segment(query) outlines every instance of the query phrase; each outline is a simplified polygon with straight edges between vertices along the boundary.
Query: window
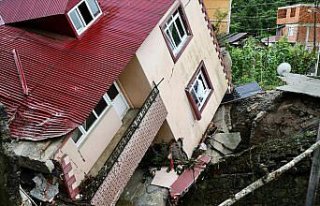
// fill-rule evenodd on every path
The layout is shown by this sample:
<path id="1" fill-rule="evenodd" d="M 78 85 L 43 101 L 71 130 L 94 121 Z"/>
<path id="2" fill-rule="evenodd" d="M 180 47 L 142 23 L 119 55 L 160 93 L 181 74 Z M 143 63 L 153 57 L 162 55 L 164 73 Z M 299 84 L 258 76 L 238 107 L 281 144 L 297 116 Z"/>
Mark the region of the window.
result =
<path id="1" fill-rule="evenodd" d="M 288 36 L 293 36 L 295 31 L 295 27 L 292 26 L 288 26 L 288 31 L 287 36 L 290 37 Z"/>
<path id="2" fill-rule="evenodd" d="M 161 26 L 162 31 L 165 37 L 167 43 L 170 49 L 171 54 L 175 59 L 187 44 L 188 40 L 190 40 L 191 36 L 191 31 L 189 27 L 184 13 L 181 7 L 178 7 Z"/>
<path id="3" fill-rule="evenodd" d="M 102 13 L 100 8 L 96 0 L 83 0 L 75 6 L 68 14 L 71 21 L 78 34 L 80 34 L 88 28 Z"/>
<path id="4" fill-rule="evenodd" d="M 78 145 L 80 145 L 84 138 L 83 138 L 85 134 L 87 134 L 92 127 L 96 122 L 98 119 L 108 107 L 110 105 L 108 96 L 105 94 L 100 100 L 95 107 L 91 112 L 87 118 L 82 125 L 77 128 L 73 133 L 72 138 L 74 142 Z"/>
<path id="5" fill-rule="evenodd" d="M 291 8 L 290 15 L 290 17 L 295 17 L 296 9 L 297 8 Z"/>
<path id="6" fill-rule="evenodd" d="M 123 96 L 119 87 L 117 83 L 113 83 L 108 90 L 96 105 L 95 107 L 88 116 L 86 120 L 83 122 L 84 123 L 77 128 L 76 128 L 72 134 L 72 138 L 75 143 L 79 147 L 97 123 L 112 104 L 117 113 L 117 105 L 119 105 L 120 100 L 119 102 L 119 97 L 123 97 Z M 121 107 L 121 109 L 125 109 L 120 111 L 122 112 L 126 112 L 129 107 L 130 106 Z"/>
<path id="7" fill-rule="evenodd" d="M 284 18 L 286 18 L 287 10 L 288 9 L 282 9 L 278 10 L 278 17 L 279 19 Z"/>
<path id="8" fill-rule="evenodd" d="M 196 72 L 189 83 L 186 89 L 187 96 L 192 106 L 195 113 L 197 119 L 200 120 L 201 118 L 201 113 L 203 110 L 211 94 L 212 94 L 213 88 L 206 69 L 203 61 L 202 61 L 199 66 Z"/>

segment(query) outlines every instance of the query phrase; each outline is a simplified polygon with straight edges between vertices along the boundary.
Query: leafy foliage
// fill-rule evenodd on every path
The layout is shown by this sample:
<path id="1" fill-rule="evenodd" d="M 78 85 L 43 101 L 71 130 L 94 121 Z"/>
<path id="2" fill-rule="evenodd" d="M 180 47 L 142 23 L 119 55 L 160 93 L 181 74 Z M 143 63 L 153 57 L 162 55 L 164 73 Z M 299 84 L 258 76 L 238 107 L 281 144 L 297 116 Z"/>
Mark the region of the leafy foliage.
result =
<path id="1" fill-rule="evenodd" d="M 250 37 L 242 48 L 227 46 L 232 59 L 233 64 L 232 68 L 234 84 L 240 85 L 254 81 L 257 81 L 265 89 L 271 89 L 280 84 L 280 82 L 277 76 L 277 67 L 280 63 L 287 62 L 292 65 L 292 72 L 295 73 L 304 74 L 314 66 L 316 61 L 316 57 L 314 53 L 307 52 L 302 45 L 295 45 L 293 46 L 284 39 L 273 45 L 268 47 L 259 44 L 257 40 Z"/>

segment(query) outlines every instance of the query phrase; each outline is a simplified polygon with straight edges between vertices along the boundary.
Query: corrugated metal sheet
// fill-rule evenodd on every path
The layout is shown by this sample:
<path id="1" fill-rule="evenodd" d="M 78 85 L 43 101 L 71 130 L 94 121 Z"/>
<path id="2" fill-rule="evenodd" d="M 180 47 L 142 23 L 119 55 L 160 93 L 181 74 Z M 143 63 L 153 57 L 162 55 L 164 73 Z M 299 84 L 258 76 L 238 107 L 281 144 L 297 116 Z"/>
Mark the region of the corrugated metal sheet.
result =
<path id="1" fill-rule="evenodd" d="M 10 126 L 12 137 L 21 139 L 40 140 L 62 136 L 71 131 L 78 125 L 82 123 L 100 98 L 123 70 L 144 40 L 159 21 L 163 15 L 174 2 L 170 0 L 122 0 L 110 0 L 100 2 L 104 15 L 79 39 L 64 37 L 54 38 L 27 32 L 21 29 L 8 26 L 0 26 L 0 102 L 4 103 L 11 118 Z M 18 50 L 30 96 L 24 96 L 12 53 L 13 48 Z"/>
<path id="2" fill-rule="evenodd" d="M 5 23 L 10 23 L 19 22 L 32 19 L 40 18 L 53 15 L 64 14 L 69 0 L 27 0 L 29 1 L 23 0 L 2 0 L 0 3 L 0 15 Z"/>

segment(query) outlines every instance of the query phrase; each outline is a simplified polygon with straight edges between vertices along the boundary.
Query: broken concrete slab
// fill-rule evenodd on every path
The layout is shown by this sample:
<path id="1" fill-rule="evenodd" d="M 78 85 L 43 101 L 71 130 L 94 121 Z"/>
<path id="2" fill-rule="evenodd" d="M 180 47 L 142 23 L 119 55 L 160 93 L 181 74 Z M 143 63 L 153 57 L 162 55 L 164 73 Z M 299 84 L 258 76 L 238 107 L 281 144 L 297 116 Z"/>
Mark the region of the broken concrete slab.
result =
<path id="1" fill-rule="evenodd" d="M 57 182 L 53 184 L 50 184 L 45 178 L 42 174 L 39 174 L 33 178 L 34 183 L 35 181 L 36 186 L 30 191 L 30 195 L 35 198 L 43 202 L 52 202 L 54 198 L 59 192 L 59 187 L 58 189 L 59 184 Z"/>
<path id="2" fill-rule="evenodd" d="M 174 170 L 172 170 L 169 172 L 167 172 L 167 168 L 164 167 L 160 169 L 162 170 L 157 171 L 151 183 L 153 185 L 159 186 L 161 187 L 170 188 L 170 187 L 173 183 L 178 177 L 178 176 Z"/>
<path id="3" fill-rule="evenodd" d="M 210 149 L 209 148 L 206 152 L 205 150 L 205 155 L 209 156 L 211 157 L 211 161 L 209 161 L 213 164 L 218 163 L 219 161 L 223 156 L 219 153 L 214 150 Z"/>
<path id="4" fill-rule="evenodd" d="M 231 127 L 231 120 L 230 115 L 231 105 L 221 105 L 218 109 L 214 116 L 213 121 L 214 125 L 216 126 L 219 131 L 223 132 L 228 133 Z"/>
<path id="5" fill-rule="evenodd" d="M 214 140 L 219 142 L 226 146 L 227 147 L 232 150 L 236 149 L 236 148 L 239 144 L 241 140 L 241 137 L 240 132 L 235 132 L 237 133 L 219 133 L 214 136 Z"/>
<path id="6" fill-rule="evenodd" d="M 297 74 L 286 73 L 281 77 L 280 77 L 283 81 L 287 83 L 287 85 L 277 87 L 277 90 L 281 90 L 282 91 L 309 95 L 315 97 L 320 97 L 320 80 L 315 78 L 311 78 L 303 75 Z"/>
<path id="7" fill-rule="evenodd" d="M 51 173 L 55 167 L 53 162 L 54 156 L 62 143 L 63 138 L 57 138 L 59 139 L 45 141 L 41 142 L 21 141 L 13 141 L 7 142 L 3 145 L 8 151 L 12 151 L 13 155 L 17 157 L 19 164 L 19 166 L 43 173 Z"/>
<path id="8" fill-rule="evenodd" d="M 152 177 L 148 176 L 146 178 L 144 170 L 137 169 L 131 178 L 123 192 L 120 197 L 119 201 L 117 202 L 117 206 L 131 206 L 135 205 L 144 206 L 150 205 L 159 206 L 166 206 L 167 200 L 168 200 L 169 192 L 167 188 L 151 185 Z"/>
<path id="9" fill-rule="evenodd" d="M 236 132 L 238 133 L 220 133 L 216 134 L 211 138 L 208 139 L 208 143 L 210 144 L 211 148 L 221 155 L 227 155 L 232 153 L 234 149 L 238 146 L 241 140 L 240 133 Z"/>

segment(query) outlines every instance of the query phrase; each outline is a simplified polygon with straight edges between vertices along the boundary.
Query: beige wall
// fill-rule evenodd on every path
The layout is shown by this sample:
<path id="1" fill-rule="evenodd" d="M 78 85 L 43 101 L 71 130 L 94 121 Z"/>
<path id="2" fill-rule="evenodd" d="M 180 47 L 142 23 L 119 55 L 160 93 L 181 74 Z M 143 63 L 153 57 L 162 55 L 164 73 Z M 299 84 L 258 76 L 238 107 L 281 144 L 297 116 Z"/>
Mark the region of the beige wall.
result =
<path id="1" fill-rule="evenodd" d="M 125 92 L 125 95 L 134 108 L 140 108 L 144 102 L 151 90 L 151 86 L 147 80 L 139 62 L 136 57 L 134 57 L 127 66 L 124 71 L 120 76 L 119 79 L 121 83 L 121 86 Z"/>
<path id="2" fill-rule="evenodd" d="M 154 28 L 153 30 L 137 52 L 137 57 L 150 83 L 153 81 L 158 82 L 163 78 L 165 79 L 159 87 L 161 96 L 165 104 L 168 111 L 167 121 L 176 139 L 183 137 L 185 149 L 190 157 L 193 150 L 198 144 L 208 124 L 212 118 L 227 88 L 227 82 L 217 54 L 205 20 L 204 15 L 201 11 L 201 6 L 198 1 L 191 1 L 185 0 L 181 3 L 188 6 L 185 7 L 186 15 L 190 24 L 193 33 L 193 37 L 175 65 L 172 59 L 159 26 Z M 207 69 L 214 88 L 214 91 L 202 113 L 202 119 L 199 121 L 196 120 L 191 106 L 185 93 L 185 89 L 192 76 L 196 70 L 202 59 Z M 160 22 L 164 21 L 165 16 Z"/>
<path id="3" fill-rule="evenodd" d="M 170 141 L 174 140 L 174 135 L 172 134 L 170 126 L 169 126 L 167 121 L 165 121 L 158 132 L 154 140 L 154 143 L 170 143 Z"/>
<path id="4" fill-rule="evenodd" d="M 78 148 L 71 138 L 65 143 L 58 154 L 57 158 L 61 157 L 64 153 L 68 155 L 72 163 L 73 170 L 77 180 L 76 184 L 79 185 L 80 181 L 84 180 L 84 175 L 88 173 L 94 164 L 95 163 L 120 127 L 121 127 L 122 123 L 116 112 L 114 108 L 110 107 L 103 116 L 94 127 L 79 147 Z"/>
<path id="5" fill-rule="evenodd" d="M 219 31 L 221 33 L 228 33 L 229 31 L 229 23 L 230 19 L 229 17 L 231 10 L 230 12 L 231 7 L 230 9 L 231 0 L 204 0 L 204 3 L 206 7 L 210 21 L 215 25 L 217 21 L 217 19 L 219 12 L 225 12 L 229 14 L 226 17 L 221 23 Z"/>

